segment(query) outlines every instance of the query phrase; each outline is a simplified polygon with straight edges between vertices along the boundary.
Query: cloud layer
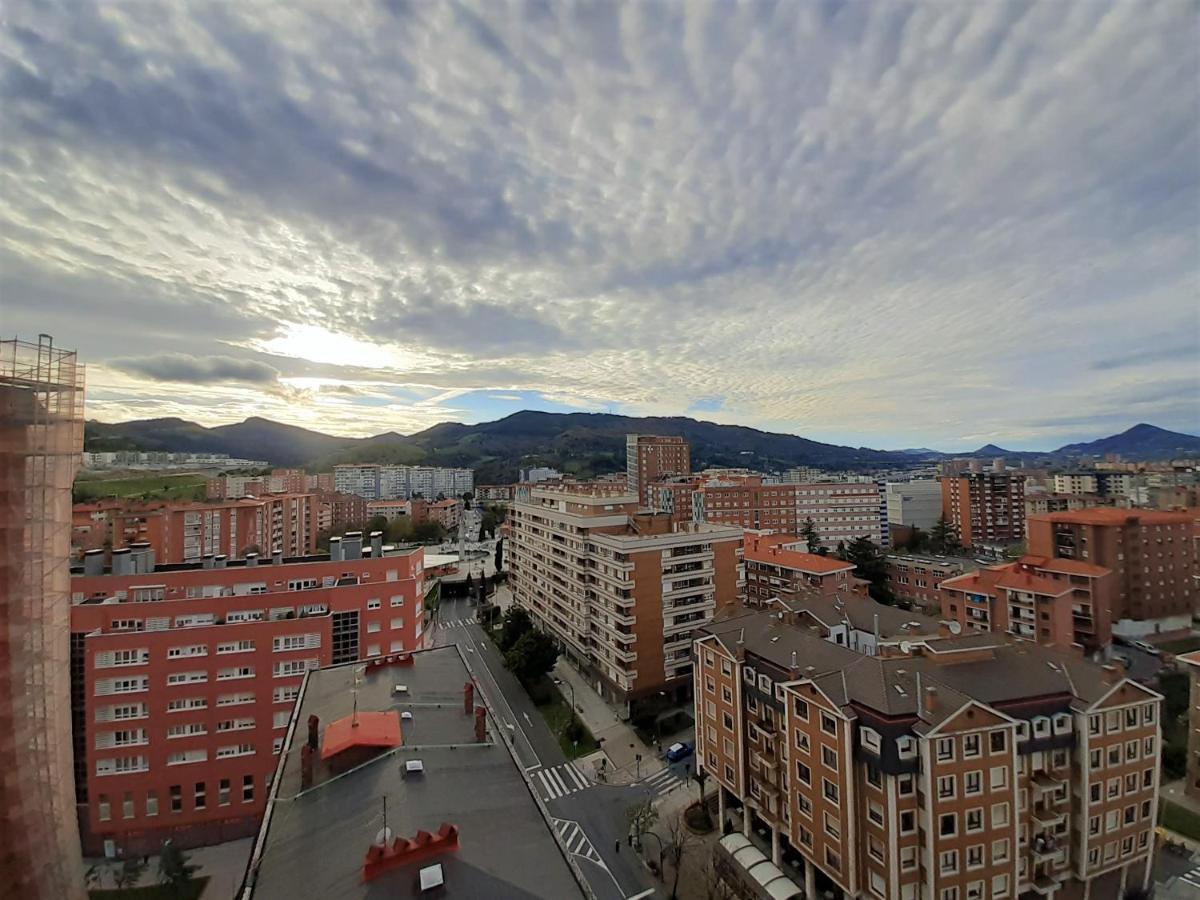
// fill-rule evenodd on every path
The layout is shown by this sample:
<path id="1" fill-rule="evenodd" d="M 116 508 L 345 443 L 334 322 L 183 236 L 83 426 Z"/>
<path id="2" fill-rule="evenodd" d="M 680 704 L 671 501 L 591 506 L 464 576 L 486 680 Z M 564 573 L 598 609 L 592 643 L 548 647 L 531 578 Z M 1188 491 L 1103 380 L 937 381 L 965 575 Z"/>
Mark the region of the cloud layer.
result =
<path id="1" fill-rule="evenodd" d="M 110 419 L 162 414 L 219 422 L 255 413 L 351 434 L 419 428 L 443 419 L 481 420 L 526 406 L 701 416 L 871 446 L 1057 445 L 1147 420 L 1184 431 L 1200 428 L 1200 315 L 1195 304 L 1200 246 L 1200 56 L 1196 2 L 1155 3 L 827 4 L 374 3 L 345 14 L 323 4 L 47 4 L 12 11 L 0 39 L 0 287 L 6 331 L 49 332 L 90 361 L 89 415 Z"/>

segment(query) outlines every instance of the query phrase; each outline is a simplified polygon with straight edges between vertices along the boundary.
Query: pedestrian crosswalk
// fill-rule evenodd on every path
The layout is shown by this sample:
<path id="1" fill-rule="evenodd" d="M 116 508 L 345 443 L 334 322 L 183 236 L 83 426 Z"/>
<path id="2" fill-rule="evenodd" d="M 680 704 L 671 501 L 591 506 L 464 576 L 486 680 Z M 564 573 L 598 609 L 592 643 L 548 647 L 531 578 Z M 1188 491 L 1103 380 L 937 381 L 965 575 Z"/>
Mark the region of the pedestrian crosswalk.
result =
<path id="1" fill-rule="evenodd" d="M 442 620 L 441 625 L 444 628 L 460 627 L 478 623 L 476 617 L 471 617 L 456 619 L 448 619 Z"/>
<path id="2" fill-rule="evenodd" d="M 1181 881 L 1200 892 L 1200 866 L 1197 867 L 1185 873 L 1179 877 Z"/>
<path id="3" fill-rule="evenodd" d="M 686 782 L 686 778 L 669 766 L 643 780 L 641 784 L 649 788 L 657 796 L 663 796 Z"/>
<path id="4" fill-rule="evenodd" d="M 589 787 L 590 783 L 572 763 L 565 763 L 551 768 L 538 770 L 533 773 L 534 784 L 540 787 L 543 802 L 566 796 Z"/>
<path id="5" fill-rule="evenodd" d="M 593 845 L 578 823 L 574 821 L 554 818 L 553 821 L 556 829 L 562 841 L 569 853 L 589 860 L 607 870 L 607 866 L 603 861 Z"/>

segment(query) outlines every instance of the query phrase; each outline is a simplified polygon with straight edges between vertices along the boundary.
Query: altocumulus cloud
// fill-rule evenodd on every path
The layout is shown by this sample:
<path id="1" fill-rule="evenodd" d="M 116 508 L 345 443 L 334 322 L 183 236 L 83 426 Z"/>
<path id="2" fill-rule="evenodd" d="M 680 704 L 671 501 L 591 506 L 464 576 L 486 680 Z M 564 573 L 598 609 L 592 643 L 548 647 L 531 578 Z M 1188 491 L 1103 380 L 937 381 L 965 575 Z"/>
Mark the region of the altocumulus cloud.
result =
<path id="1" fill-rule="evenodd" d="M 229 393 L 188 391 L 184 383 L 277 385 L 276 376 L 377 382 L 441 393 L 504 389 L 653 415 L 703 410 L 709 417 L 858 443 L 951 447 L 966 432 L 1052 446 L 1109 427 L 1123 415 L 1185 430 L 1194 427 L 1200 386 L 1196 234 L 1200 228 L 1200 66 L 1196 2 L 794 3 L 377 3 L 344 16 L 327 4 L 91 3 L 68 0 L 12 8 L 0 36 L 1 300 L 7 329 L 47 331 L 99 363 L 92 383 L 112 411 L 134 389 L 104 368 L 151 381 L 165 408 L 212 423 L 242 412 Z M 370 432 L 462 416 L 453 406 L 367 407 L 368 397 L 313 391 L 288 397 L 292 417 Z M 302 325 L 389 349 L 372 358 L 420 360 L 362 373 L 363 360 L 295 352 L 268 359 L 250 350 Z"/>
<path id="2" fill-rule="evenodd" d="M 279 372 L 268 364 L 251 360 L 222 356 L 198 357 L 180 353 L 168 353 L 140 358 L 121 358 L 109 361 L 111 367 L 155 381 L 203 384 L 217 384 L 229 382 L 239 382 L 257 385 L 273 385 L 278 381 Z"/>

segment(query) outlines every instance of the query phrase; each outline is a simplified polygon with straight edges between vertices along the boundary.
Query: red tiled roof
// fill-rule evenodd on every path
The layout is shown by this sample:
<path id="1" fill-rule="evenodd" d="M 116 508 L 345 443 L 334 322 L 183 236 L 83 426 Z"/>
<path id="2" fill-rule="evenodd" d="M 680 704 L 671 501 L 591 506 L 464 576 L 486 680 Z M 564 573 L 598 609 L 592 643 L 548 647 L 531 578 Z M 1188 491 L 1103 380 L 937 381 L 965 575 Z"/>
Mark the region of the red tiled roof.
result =
<path id="1" fill-rule="evenodd" d="M 944 580 L 939 583 L 939 588 L 991 595 L 996 595 L 996 582 L 1000 573 L 993 568 L 985 568 Z"/>
<path id="2" fill-rule="evenodd" d="M 1127 523 L 1147 525 L 1180 524 L 1192 521 L 1195 515 L 1186 512 L 1098 507 L 1083 510 L 1036 514 L 1027 517 L 1027 521 L 1046 521 L 1054 523 L 1097 525 L 1114 525 Z"/>
<path id="3" fill-rule="evenodd" d="M 343 717 L 326 726 L 320 759 L 327 760 L 353 747 L 375 747 L 388 749 L 401 746 L 402 738 L 398 714 L 394 711 L 382 712 L 361 712 Z"/>
<path id="4" fill-rule="evenodd" d="M 783 545 L 801 541 L 797 536 L 776 534 L 770 535 L 758 535 L 746 534 L 743 559 L 776 565 L 810 574 L 828 574 L 836 572 L 853 570 L 854 565 L 838 559 L 800 551 L 784 549 Z"/>
<path id="5" fill-rule="evenodd" d="M 1040 570 L 1093 577 L 1102 577 L 1112 571 L 1107 568 L 1076 560 L 1060 558 L 1050 558 L 1027 555 L 1020 558 L 1020 562 Z"/>
<path id="6" fill-rule="evenodd" d="M 1034 593 L 1055 597 L 1071 592 L 1073 588 L 1067 581 L 1058 581 L 1027 572 L 1020 571 L 1014 567 L 1008 571 L 1004 572 L 996 582 L 997 587 Z"/>

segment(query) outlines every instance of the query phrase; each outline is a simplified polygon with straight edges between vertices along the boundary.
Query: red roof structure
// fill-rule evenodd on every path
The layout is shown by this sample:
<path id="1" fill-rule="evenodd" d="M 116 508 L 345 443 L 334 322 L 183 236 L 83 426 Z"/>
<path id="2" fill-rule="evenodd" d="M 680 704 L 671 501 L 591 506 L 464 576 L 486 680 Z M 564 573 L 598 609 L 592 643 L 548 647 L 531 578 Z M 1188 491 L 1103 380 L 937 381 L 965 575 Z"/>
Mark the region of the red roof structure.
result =
<path id="1" fill-rule="evenodd" d="M 361 712 L 338 719 L 326 727 L 321 752 L 321 760 L 328 760 L 352 748 L 369 747 L 389 749 L 401 746 L 402 740 L 399 717 L 396 711 L 380 712 Z"/>
<path id="2" fill-rule="evenodd" d="M 854 569 L 854 564 L 832 557 L 828 557 L 788 548 L 793 545 L 800 542 L 801 538 L 791 535 L 772 534 L 768 535 L 761 535 L 746 533 L 743 555 L 745 559 L 774 565 L 811 574 L 819 575 Z"/>

